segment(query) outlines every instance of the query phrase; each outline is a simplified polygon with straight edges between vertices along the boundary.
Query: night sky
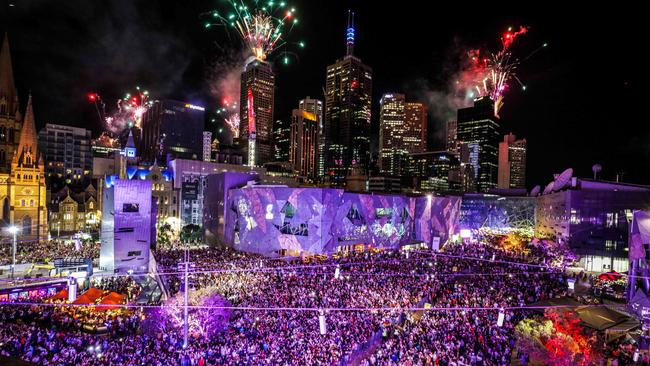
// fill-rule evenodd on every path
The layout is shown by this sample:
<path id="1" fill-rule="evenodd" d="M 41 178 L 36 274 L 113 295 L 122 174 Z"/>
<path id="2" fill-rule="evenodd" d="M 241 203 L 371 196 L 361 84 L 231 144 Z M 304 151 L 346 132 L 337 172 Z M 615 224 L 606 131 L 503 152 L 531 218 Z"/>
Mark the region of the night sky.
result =
<path id="1" fill-rule="evenodd" d="M 647 70 L 640 9 L 566 9 L 564 5 L 538 4 L 539 8 L 501 8 L 502 3 L 486 2 L 479 7 L 467 2 L 453 2 L 438 9 L 419 1 L 402 1 L 391 7 L 376 1 L 295 1 L 301 22 L 288 37 L 291 42 L 306 41 L 306 49 L 291 47 L 299 56 L 288 66 L 276 61 L 276 119 L 287 118 L 300 99 L 308 95 L 321 98 L 326 66 L 345 54 L 344 34 L 347 9 L 355 10 L 357 34 L 355 54 L 373 68 L 373 135 L 378 135 L 378 100 L 385 92 L 405 92 L 408 100 L 429 102 L 445 90 L 462 50 L 479 47 L 499 48 L 499 34 L 509 26 L 529 25 L 530 32 L 518 40 L 513 51 L 522 58 L 546 41 L 549 46 L 521 65 L 518 74 L 527 87 L 525 92 L 513 87 L 508 93 L 501 113 L 503 133 L 512 132 L 528 140 L 528 187 L 547 184 L 553 174 L 572 166 L 578 176 L 591 177 L 591 165 L 597 162 L 603 166 L 602 178 L 614 180 L 617 173 L 623 173 L 623 181 L 650 184 L 650 129 L 647 114 L 641 112 L 646 104 L 646 90 L 641 91 L 641 79 Z M 38 128 L 48 122 L 73 125 L 92 129 L 95 137 L 102 129 L 93 107 L 86 99 L 87 92 L 97 91 L 109 102 L 138 85 L 148 89 L 154 97 L 178 99 L 215 108 L 218 96 L 210 91 L 219 67 L 241 47 L 234 33 L 229 37 L 221 27 L 205 31 L 203 13 L 223 6 L 222 0 L 200 1 L 119 0 L 115 1 L 58 1 L 2 0 L 0 31 L 9 31 L 15 77 L 24 109 L 28 91 L 32 91 Z M 430 150 L 438 150 L 442 147 L 444 112 L 430 114 Z M 215 131 L 221 126 L 206 119 L 206 128 Z M 442 106 L 432 105 L 432 110 L 440 111 Z"/>

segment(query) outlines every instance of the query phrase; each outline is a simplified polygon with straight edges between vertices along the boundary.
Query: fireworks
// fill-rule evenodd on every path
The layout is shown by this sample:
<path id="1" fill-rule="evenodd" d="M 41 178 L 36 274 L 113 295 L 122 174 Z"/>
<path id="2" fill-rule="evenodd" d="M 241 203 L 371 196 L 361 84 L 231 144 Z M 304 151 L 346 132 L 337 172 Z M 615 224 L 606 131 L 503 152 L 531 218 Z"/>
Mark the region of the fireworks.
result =
<path id="1" fill-rule="evenodd" d="M 526 88 L 517 77 L 515 72 L 519 62 L 516 58 L 513 58 L 510 49 L 516 38 L 520 35 L 526 34 L 529 28 L 521 26 L 518 31 L 513 31 L 511 27 L 501 36 L 502 48 L 499 52 L 489 54 L 489 56 L 483 56 L 480 50 L 471 50 L 467 52 L 470 62 L 470 67 L 462 74 L 458 83 L 468 90 L 467 96 L 471 98 L 489 96 L 494 102 L 494 115 L 498 118 L 500 109 L 503 105 L 504 93 L 509 89 L 509 83 L 513 80 L 517 81 L 524 91 Z"/>
<path id="2" fill-rule="evenodd" d="M 296 9 L 288 5 L 283 1 L 254 2 L 252 6 L 247 5 L 243 0 L 229 0 L 230 8 L 228 12 L 212 11 L 211 16 L 215 22 L 207 22 L 204 27 L 209 28 L 215 25 L 222 25 L 228 28 L 234 28 L 243 42 L 255 58 L 263 61 L 275 50 L 285 45 L 283 36 L 290 32 L 293 26 L 297 24 Z M 304 47 L 304 42 L 298 42 L 300 48 Z"/>
<path id="3" fill-rule="evenodd" d="M 115 109 L 107 114 L 106 110 L 106 106 L 100 95 L 96 93 L 89 93 L 88 98 L 95 106 L 99 118 L 105 126 L 110 132 L 117 133 L 121 132 L 123 129 L 133 127 L 141 127 L 142 116 L 153 103 L 149 98 L 149 92 L 145 90 L 141 90 L 139 85 L 133 94 L 129 93 L 125 93 L 124 97 L 117 100 Z"/>
<path id="4" fill-rule="evenodd" d="M 239 111 L 239 104 L 235 101 L 231 102 L 227 99 L 224 99 L 221 108 L 217 109 L 217 114 L 223 116 L 224 121 L 226 125 L 232 133 L 233 138 L 238 138 L 239 134 L 239 126 L 240 122 Z"/>

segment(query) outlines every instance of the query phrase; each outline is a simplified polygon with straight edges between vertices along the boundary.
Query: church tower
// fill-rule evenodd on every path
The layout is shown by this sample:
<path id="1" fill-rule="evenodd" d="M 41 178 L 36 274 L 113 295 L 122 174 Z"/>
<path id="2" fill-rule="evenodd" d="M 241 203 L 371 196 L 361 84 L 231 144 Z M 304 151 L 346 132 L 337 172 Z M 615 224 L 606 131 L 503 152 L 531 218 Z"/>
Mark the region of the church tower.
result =
<path id="1" fill-rule="evenodd" d="M 0 173 L 9 173 L 13 154 L 17 146 L 19 138 L 19 132 L 21 128 L 21 118 L 19 110 L 18 94 L 14 82 L 12 65 L 9 44 L 7 35 L 5 32 L 0 51 Z"/>
<path id="2" fill-rule="evenodd" d="M 46 192 L 43 156 L 38 152 L 37 136 L 31 94 L 27 104 L 18 146 L 14 153 L 11 165 L 11 172 L 9 178 L 9 189 L 10 205 L 9 222 L 19 228 L 21 237 L 43 239 L 47 237 L 48 227 L 47 223 Z"/>

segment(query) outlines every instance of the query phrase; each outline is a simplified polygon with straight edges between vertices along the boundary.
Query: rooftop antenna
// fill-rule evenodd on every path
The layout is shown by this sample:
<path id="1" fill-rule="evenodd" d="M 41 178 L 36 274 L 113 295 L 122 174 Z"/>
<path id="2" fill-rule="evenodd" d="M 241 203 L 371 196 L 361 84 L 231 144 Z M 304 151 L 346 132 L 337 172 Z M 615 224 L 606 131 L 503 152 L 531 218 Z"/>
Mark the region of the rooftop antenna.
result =
<path id="1" fill-rule="evenodd" d="M 355 37 L 354 18 L 355 13 L 350 10 L 348 10 L 348 22 L 346 32 L 346 42 L 347 50 L 346 54 L 349 56 L 353 55 Z"/>

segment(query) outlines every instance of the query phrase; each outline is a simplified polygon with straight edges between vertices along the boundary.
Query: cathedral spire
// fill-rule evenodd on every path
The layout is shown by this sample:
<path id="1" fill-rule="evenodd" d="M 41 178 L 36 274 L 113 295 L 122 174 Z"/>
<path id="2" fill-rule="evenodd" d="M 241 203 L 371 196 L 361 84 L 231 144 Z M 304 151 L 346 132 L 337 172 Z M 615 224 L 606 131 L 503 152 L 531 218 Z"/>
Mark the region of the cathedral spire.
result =
<path id="1" fill-rule="evenodd" d="M 18 108 L 18 96 L 14 81 L 9 44 L 7 33 L 5 33 L 3 39 L 0 51 L 0 102 L 1 114 L 6 115 L 14 116 Z M 6 103 L 6 106 L 1 105 Z"/>
<path id="2" fill-rule="evenodd" d="M 37 139 L 33 109 L 32 104 L 32 97 L 30 93 L 28 100 L 20 136 L 19 144 L 14 155 L 14 164 L 21 166 L 34 166 L 38 163 L 37 144 Z"/>

